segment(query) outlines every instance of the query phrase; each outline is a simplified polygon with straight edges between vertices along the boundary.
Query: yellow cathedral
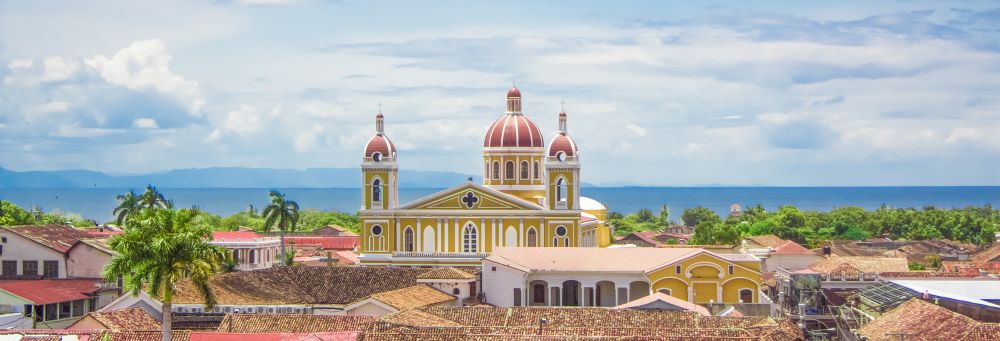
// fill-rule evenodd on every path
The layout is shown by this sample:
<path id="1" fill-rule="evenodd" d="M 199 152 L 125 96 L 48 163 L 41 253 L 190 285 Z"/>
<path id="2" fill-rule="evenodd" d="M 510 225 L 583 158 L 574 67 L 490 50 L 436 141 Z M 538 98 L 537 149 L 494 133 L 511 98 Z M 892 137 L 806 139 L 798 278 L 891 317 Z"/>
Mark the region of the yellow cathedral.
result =
<path id="1" fill-rule="evenodd" d="M 394 145 L 385 132 L 384 117 L 380 111 L 376 116 L 375 133 L 366 144 L 362 163 L 361 253 L 360 258 L 362 265 L 438 266 L 477 266 L 497 247 L 605 247 L 611 244 L 611 228 L 606 224 L 607 208 L 598 202 L 580 195 L 580 152 L 567 130 L 567 116 L 565 112 L 558 113 L 558 129 L 546 149 L 540 129 L 522 112 L 521 92 L 513 86 L 507 93 L 506 112 L 485 131 L 482 162 L 483 183 L 466 182 L 402 205 L 398 201 L 398 154 Z"/>

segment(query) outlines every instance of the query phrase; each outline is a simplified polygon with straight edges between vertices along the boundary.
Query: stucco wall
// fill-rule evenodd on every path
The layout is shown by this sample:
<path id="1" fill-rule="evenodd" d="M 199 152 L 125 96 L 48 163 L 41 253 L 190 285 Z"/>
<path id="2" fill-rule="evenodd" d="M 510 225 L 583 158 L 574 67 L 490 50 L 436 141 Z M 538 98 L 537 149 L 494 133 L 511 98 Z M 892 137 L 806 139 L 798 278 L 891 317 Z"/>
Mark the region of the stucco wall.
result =
<path id="1" fill-rule="evenodd" d="M 62 253 L 58 252 L 19 235 L 5 230 L 0 230 L 0 236 L 7 238 L 7 242 L 3 244 L 3 253 L 0 260 L 13 260 L 17 261 L 17 275 L 23 275 L 23 261 L 26 260 L 38 261 L 38 273 L 43 275 L 44 271 L 43 261 L 59 261 L 59 278 L 66 278 L 66 265 Z"/>
<path id="2" fill-rule="evenodd" d="M 517 288 L 524 290 L 524 273 L 519 270 L 487 260 L 483 260 L 482 277 L 483 286 L 482 290 L 486 298 L 486 302 L 493 305 L 504 307 L 514 306 L 514 289 Z"/>
<path id="3" fill-rule="evenodd" d="M 393 312 L 382 307 L 372 303 L 365 303 L 347 312 L 347 315 L 353 315 L 376 316 L 380 316 Z"/>
<path id="4" fill-rule="evenodd" d="M 101 273 L 105 265 L 109 263 L 111 259 L 110 255 L 87 244 L 81 243 L 71 249 L 68 255 L 66 268 L 68 277 L 97 278 L 103 277 Z"/>

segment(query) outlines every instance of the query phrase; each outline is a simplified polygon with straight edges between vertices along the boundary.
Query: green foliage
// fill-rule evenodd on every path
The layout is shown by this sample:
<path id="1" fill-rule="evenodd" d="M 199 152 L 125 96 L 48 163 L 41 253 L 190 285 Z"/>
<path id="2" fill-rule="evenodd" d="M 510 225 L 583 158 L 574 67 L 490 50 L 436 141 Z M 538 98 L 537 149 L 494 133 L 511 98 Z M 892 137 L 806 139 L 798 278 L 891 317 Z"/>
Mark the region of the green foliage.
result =
<path id="1" fill-rule="evenodd" d="M 6 226 L 25 225 L 34 224 L 35 222 L 34 218 L 30 212 L 8 201 L 0 201 L 0 211 L 2 211 L 2 215 L 0 215 L 0 226 Z"/>
<path id="2" fill-rule="evenodd" d="M 685 210 L 682 215 L 682 220 L 686 226 L 696 226 L 704 222 L 709 222 L 714 223 L 721 222 L 721 218 L 713 211 L 705 207 L 697 206 L 699 207 L 690 208 Z"/>
<path id="3" fill-rule="evenodd" d="M 344 227 L 356 233 L 360 233 L 360 214 L 350 214 L 338 212 L 327 212 L 314 209 L 306 209 L 299 212 L 299 229 L 306 232 L 314 230 L 318 228 L 333 224 Z"/>
<path id="4" fill-rule="evenodd" d="M 914 271 L 919 271 L 926 270 L 925 266 L 922 264 L 914 262 L 910 262 L 908 265 L 909 270 Z"/>
<path id="5" fill-rule="evenodd" d="M 694 234 L 689 244 L 710 245 L 732 245 L 739 242 L 742 234 L 736 226 L 730 225 L 720 222 L 715 222 L 706 220 L 698 224 L 694 229 Z"/>
<path id="6" fill-rule="evenodd" d="M 295 201 L 287 200 L 282 193 L 273 190 L 269 192 L 270 203 L 263 211 L 264 224 L 263 228 L 264 232 L 270 232 L 271 228 L 276 224 L 279 231 L 280 239 L 280 249 L 281 257 L 290 264 L 291 260 L 288 255 L 294 255 L 294 249 L 292 254 L 286 252 L 285 237 L 285 232 L 295 232 L 297 224 L 300 217 L 299 212 L 299 206 Z"/>
<path id="7" fill-rule="evenodd" d="M 936 269 L 941 267 L 941 260 L 939 255 L 927 255 L 924 260 L 928 267 Z"/>
<path id="8" fill-rule="evenodd" d="M 285 255 L 285 263 L 284 263 L 286 266 L 290 266 L 294 265 L 294 259 L 297 252 L 297 250 L 293 248 L 293 249 L 289 250 Z"/>
<path id="9" fill-rule="evenodd" d="M 190 280 L 201 295 L 206 307 L 211 308 L 217 302 L 208 284 L 211 276 L 222 269 L 221 263 L 225 256 L 224 249 L 208 244 L 211 232 L 209 229 L 194 227 L 190 223 L 195 212 L 190 211 L 178 211 L 170 209 L 147 209 L 131 215 L 125 222 L 125 233 L 111 238 L 110 247 L 117 252 L 103 270 L 103 277 L 109 281 L 115 281 L 120 276 L 128 274 L 128 278 L 123 289 L 136 296 L 143 289 L 163 302 L 163 326 L 165 338 L 169 340 L 170 320 L 172 299 L 178 283 L 184 280 Z"/>
<path id="10" fill-rule="evenodd" d="M 654 218 L 653 214 L 652 213 L 649 209 L 643 208 L 636 212 L 636 219 L 640 222 L 652 222 Z"/>

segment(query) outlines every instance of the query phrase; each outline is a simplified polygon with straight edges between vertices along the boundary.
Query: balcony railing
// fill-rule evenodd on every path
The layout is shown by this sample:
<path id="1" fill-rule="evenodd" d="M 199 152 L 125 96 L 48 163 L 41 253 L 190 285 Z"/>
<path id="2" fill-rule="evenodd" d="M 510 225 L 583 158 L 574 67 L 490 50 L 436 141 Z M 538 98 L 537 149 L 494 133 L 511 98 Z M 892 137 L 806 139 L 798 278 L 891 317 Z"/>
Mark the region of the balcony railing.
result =
<path id="1" fill-rule="evenodd" d="M 454 258 L 475 259 L 479 259 L 487 257 L 490 254 L 483 252 L 394 252 L 393 257 L 410 257 L 433 258 Z"/>

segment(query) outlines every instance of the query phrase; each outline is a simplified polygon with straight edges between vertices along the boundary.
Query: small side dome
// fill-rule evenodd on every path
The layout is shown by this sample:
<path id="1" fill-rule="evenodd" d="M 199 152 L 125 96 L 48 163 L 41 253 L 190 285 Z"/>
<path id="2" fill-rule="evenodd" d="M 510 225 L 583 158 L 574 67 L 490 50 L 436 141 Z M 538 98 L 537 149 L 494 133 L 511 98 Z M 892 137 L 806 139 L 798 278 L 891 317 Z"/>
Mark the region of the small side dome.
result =
<path id="1" fill-rule="evenodd" d="M 391 140 L 386 135 L 375 135 L 366 144 L 364 156 L 366 158 L 372 158 L 372 161 L 378 162 L 385 158 L 394 158 L 396 155 L 396 150 Z"/>
<path id="2" fill-rule="evenodd" d="M 378 162 L 385 158 L 396 158 L 396 150 L 393 143 L 384 133 L 384 116 L 380 111 L 376 116 L 376 133 L 366 144 L 364 155 L 366 159 L 370 158 L 371 161 Z"/>
<path id="3" fill-rule="evenodd" d="M 557 157 L 561 153 L 566 156 L 575 157 L 578 153 L 578 149 L 574 141 L 568 134 L 560 133 L 555 136 L 550 143 L 548 151 L 548 157 Z"/>

